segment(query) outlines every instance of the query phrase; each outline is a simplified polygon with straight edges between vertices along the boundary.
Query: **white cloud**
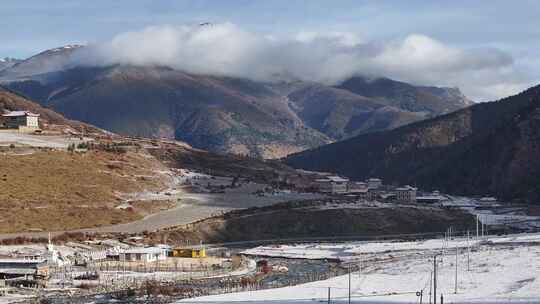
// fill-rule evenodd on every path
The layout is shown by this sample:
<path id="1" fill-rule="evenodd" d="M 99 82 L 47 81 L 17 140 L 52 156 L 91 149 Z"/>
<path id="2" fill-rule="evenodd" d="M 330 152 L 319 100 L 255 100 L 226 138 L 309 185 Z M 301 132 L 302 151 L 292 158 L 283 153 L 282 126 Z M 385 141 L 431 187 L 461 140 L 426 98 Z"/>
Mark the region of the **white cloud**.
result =
<path id="1" fill-rule="evenodd" d="M 110 41 L 91 45 L 76 55 L 77 64 L 94 65 L 127 64 L 140 65 L 164 65 L 193 73 L 227 75 L 270 81 L 284 76 L 333 84 L 353 75 L 360 74 L 377 77 L 382 76 L 427 85 L 459 86 L 472 98 L 485 100 L 515 93 L 525 85 L 525 79 L 515 67 L 512 57 L 501 50 L 489 48 L 463 49 L 449 46 L 425 35 L 411 34 L 403 39 L 392 41 L 365 41 L 355 33 L 341 32 L 314 32 L 304 31 L 290 37 L 252 33 L 230 23 L 205 26 L 158 26 L 118 35 Z"/>

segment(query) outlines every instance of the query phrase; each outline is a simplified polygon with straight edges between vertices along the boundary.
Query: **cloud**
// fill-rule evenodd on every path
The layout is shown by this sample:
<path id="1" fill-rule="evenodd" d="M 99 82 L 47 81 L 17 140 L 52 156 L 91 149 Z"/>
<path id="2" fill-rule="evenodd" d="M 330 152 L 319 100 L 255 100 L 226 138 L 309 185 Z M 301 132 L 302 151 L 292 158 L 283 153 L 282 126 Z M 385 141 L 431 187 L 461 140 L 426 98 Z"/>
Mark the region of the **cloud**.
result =
<path id="1" fill-rule="evenodd" d="M 271 81 L 285 77 L 334 84 L 356 74 L 374 77 L 386 77 L 426 85 L 459 86 L 473 98 L 484 100 L 504 94 L 515 93 L 525 85 L 525 79 L 514 66 L 514 60 L 509 54 L 494 48 L 482 48 L 466 49 L 449 46 L 425 35 L 412 34 L 402 39 L 390 41 L 366 41 L 354 33 L 342 32 L 312 32 L 306 31 L 290 36 L 262 35 L 245 30 L 231 23 L 201 26 L 156 26 L 137 31 L 119 34 L 109 41 L 90 45 L 74 55 L 76 64 L 89 65 L 129 64 L 136 65 L 163 65 L 193 73 L 245 77 L 257 80 Z"/>

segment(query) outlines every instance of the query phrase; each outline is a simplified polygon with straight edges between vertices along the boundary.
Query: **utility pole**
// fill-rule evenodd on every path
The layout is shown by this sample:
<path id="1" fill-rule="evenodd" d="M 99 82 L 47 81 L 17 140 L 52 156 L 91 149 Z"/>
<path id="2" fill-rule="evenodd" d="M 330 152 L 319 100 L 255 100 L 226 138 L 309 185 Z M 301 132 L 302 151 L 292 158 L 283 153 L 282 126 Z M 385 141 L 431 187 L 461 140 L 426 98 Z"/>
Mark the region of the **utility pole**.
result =
<path id="1" fill-rule="evenodd" d="M 484 237 L 484 225 L 485 227 L 484 221 L 484 217 L 482 216 L 481 230 L 482 240 Z"/>
<path id="2" fill-rule="evenodd" d="M 458 250 L 459 250 L 456 244 L 455 266 L 455 292 L 453 293 L 457 294 L 458 284 Z"/>
<path id="3" fill-rule="evenodd" d="M 479 235 L 479 216 L 477 213 L 476 218 L 476 238 L 478 241 Z"/>
<path id="4" fill-rule="evenodd" d="M 349 263 L 348 270 L 348 304 L 351 304 L 351 266 Z"/>
<path id="5" fill-rule="evenodd" d="M 434 258 L 433 273 L 433 294 L 434 304 L 437 304 L 437 258 L 438 254 L 435 254 Z"/>
<path id="6" fill-rule="evenodd" d="M 430 274 L 430 282 L 429 289 L 430 287 L 429 292 L 429 304 L 431 304 L 432 300 L 432 291 L 433 275 L 433 271 L 431 271 Z"/>
<path id="7" fill-rule="evenodd" d="M 469 241 L 470 237 L 469 235 L 469 231 L 467 231 L 467 271 L 470 271 L 470 243 Z"/>
<path id="8" fill-rule="evenodd" d="M 331 302 L 331 289 L 332 288 L 328 287 L 328 291 L 327 304 L 330 304 Z"/>

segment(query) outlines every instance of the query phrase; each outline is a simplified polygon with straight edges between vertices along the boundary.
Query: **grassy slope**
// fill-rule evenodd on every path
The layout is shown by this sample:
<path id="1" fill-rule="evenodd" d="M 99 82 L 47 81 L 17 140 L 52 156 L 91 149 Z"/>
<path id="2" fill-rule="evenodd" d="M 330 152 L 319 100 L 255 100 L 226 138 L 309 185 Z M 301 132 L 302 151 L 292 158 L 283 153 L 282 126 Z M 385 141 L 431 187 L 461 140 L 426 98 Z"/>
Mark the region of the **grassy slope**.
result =
<path id="1" fill-rule="evenodd" d="M 135 192 L 145 190 L 155 190 L 163 188 L 164 181 L 160 179 L 142 178 L 137 176 L 154 175 L 153 170 L 161 168 L 159 163 L 152 159 L 145 158 L 135 153 L 117 154 L 102 152 L 90 152 L 83 154 L 75 154 L 57 151 L 38 151 L 29 155 L 14 155 L 9 152 L 0 154 L 0 215 L 0 233 L 23 231 L 33 227 L 50 231 L 107 225 L 135 220 L 141 217 L 137 212 L 117 210 L 113 208 L 119 204 L 116 193 Z"/>

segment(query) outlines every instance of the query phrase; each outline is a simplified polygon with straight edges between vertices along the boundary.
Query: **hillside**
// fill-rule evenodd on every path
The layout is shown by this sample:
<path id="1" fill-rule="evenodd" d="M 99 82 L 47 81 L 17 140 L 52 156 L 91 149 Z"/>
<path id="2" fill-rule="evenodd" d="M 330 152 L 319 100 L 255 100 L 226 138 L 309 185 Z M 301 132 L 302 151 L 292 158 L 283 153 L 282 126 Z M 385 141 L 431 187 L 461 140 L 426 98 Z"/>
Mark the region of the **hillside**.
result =
<path id="1" fill-rule="evenodd" d="M 239 202 L 226 200 L 219 194 L 202 193 L 201 202 L 193 198 L 200 192 L 193 190 L 192 182 L 186 182 L 189 176 L 205 173 L 214 174 L 207 182 L 221 183 L 214 176 L 220 177 L 228 186 L 235 177 L 265 184 L 273 184 L 286 175 L 299 175 L 294 170 L 277 161 L 265 161 L 232 155 L 221 155 L 194 149 L 184 144 L 156 140 L 116 138 L 112 140 L 97 139 L 92 142 L 89 151 L 70 152 L 65 149 L 34 148 L 18 144 L 14 147 L 0 147 L 0 211 L 5 217 L 0 218 L 0 233 L 74 230 L 82 228 L 102 227 L 137 221 L 150 214 L 176 208 L 179 213 L 200 211 L 213 210 L 211 206 L 224 208 L 237 206 Z M 232 197 L 248 199 L 245 203 L 249 204 L 261 199 L 249 193 Z M 177 225 L 180 216 L 170 219 L 166 219 Z M 194 176 L 195 185 L 202 180 Z M 190 206 L 192 200 L 198 201 Z"/>
<path id="2" fill-rule="evenodd" d="M 317 84 L 310 84 L 296 90 L 287 95 L 293 109 L 306 125 L 323 133 L 336 140 L 348 138 L 359 134 L 391 129 L 413 122 L 427 118 L 428 113 L 406 111 L 398 107 L 385 105 L 376 99 L 362 96 L 346 90 Z"/>
<path id="3" fill-rule="evenodd" d="M 59 151 L 30 150 L 26 148 L 0 148 L 0 166 L 2 170 L 0 176 L 0 211 L 3 215 L 0 221 L 0 233 L 29 231 L 33 230 L 52 231 L 116 224 L 140 219 L 151 206 L 147 203 L 139 209 L 117 209 L 122 203 L 121 195 L 127 193 L 162 190 L 167 187 L 170 177 L 156 172 L 165 168 L 158 162 L 145 157 L 142 153 L 132 153 L 120 154 L 102 151 L 93 151 L 82 154 Z M 155 203 L 155 208 L 168 207 L 165 203 Z"/>
<path id="4" fill-rule="evenodd" d="M 338 85 L 338 87 L 363 96 L 376 99 L 380 103 L 390 106 L 397 107 L 404 110 L 416 112 L 425 112 L 433 115 L 448 113 L 473 104 L 473 102 L 467 98 L 456 88 L 429 87 L 427 86 L 414 86 L 410 84 L 386 78 L 366 79 L 368 78 L 357 76 L 349 79 Z"/>
<path id="5" fill-rule="evenodd" d="M 27 94 L 71 118 L 91 123 L 102 128 L 126 135 L 176 139 L 184 141 L 195 147 L 218 152 L 230 152 L 270 157 L 275 154 L 282 155 L 319 145 L 331 141 L 325 135 L 304 127 L 294 114 L 288 110 L 285 101 L 261 84 L 248 81 L 189 75 L 185 73 L 161 67 L 137 67 L 119 66 L 106 68 L 79 68 L 57 73 L 45 81 L 27 81 L 10 85 L 11 88 Z"/>
<path id="6" fill-rule="evenodd" d="M 534 203 L 540 203 L 540 159 L 540 85 L 517 95 L 494 102 L 478 104 L 453 113 L 402 127 L 394 130 L 358 136 L 347 140 L 290 156 L 285 161 L 292 166 L 306 169 L 337 172 L 359 180 L 372 176 L 382 177 L 386 183 L 415 184 L 426 189 L 438 189 L 449 193 L 460 194 L 494 195 L 509 200 L 514 199 Z"/>
<path id="7" fill-rule="evenodd" d="M 66 46 L 41 53 L 0 72 L 0 81 L 11 89 L 31 98 L 71 119 L 79 120 L 124 135 L 174 139 L 184 141 L 197 148 L 218 152 L 235 153 L 267 158 L 278 158 L 289 154 L 368 132 L 391 129 L 409 123 L 458 109 L 464 106 L 467 100 L 454 89 L 430 87 L 419 87 L 391 80 L 377 81 L 377 90 L 370 89 L 373 85 L 352 86 L 348 80 L 339 87 L 299 81 L 276 83 L 268 83 L 237 78 L 207 75 L 194 75 L 166 67 L 152 66 L 115 66 L 101 67 L 77 66 L 69 60 L 82 46 Z M 385 86 L 405 88 L 384 96 Z"/>
<path id="8" fill-rule="evenodd" d="M 210 243 L 295 238 L 363 236 L 365 237 L 397 234 L 443 232 L 448 226 L 465 227 L 472 227 L 473 221 L 472 217 L 458 210 L 447 210 L 432 208 L 417 208 L 411 207 L 389 208 L 358 208 L 358 202 L 336 201 L 315 200 L 309 201 L 283 203 L 271 206 L 232 211 L 220 216 L 211 217 L 186 226 L 168 228 L 148 235 L 148 242 L 166 239 L 170 242 L 179 243 L 183 240 L 187 239 L 195 241 L 202 240 Z M 335 205 L 334 209 L 328 205 Z"/>

